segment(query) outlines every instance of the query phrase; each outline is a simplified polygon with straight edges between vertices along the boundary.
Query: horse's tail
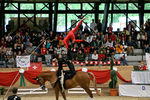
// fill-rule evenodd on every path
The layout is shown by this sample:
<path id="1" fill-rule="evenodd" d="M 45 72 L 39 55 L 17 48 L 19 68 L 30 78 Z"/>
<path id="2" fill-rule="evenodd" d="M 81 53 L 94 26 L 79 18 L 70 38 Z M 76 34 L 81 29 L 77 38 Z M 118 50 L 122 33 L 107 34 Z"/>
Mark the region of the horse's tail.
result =
<path id="1" fill-rule="evenodd" d="M 101 96 L 101 92 L 97 89 L 96 79 L 93 73 L 92 72 L 88 72 L 88 74 L 89 74 L 93 77 L 94 87 L 95 90 L 97 95 Z"/>

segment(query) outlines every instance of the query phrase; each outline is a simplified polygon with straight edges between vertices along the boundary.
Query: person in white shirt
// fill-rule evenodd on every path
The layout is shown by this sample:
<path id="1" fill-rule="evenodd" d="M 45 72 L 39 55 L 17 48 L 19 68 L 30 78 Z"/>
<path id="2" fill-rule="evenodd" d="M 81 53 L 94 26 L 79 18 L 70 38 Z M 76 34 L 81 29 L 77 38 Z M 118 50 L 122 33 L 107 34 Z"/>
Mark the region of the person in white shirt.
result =
<path id="1" fill-rule="evenodd" d="M 92 40 L 92 37 L 93 36 L 89 35 L 86 40 L 89 44 Z"/>
<path id="2" fill-rule="evenodd" d="M 93 61 L 97 61 L 98 59 L 98 55 L 96 50 L 94 50 L 94 53 L 92 55 L 92 59 Z"/>
<path id="3" fill-rule="evenodd" d="M 137 36 L 138 46 L 139 48 L 143 48 L 144 47 L 144 43 L 145 37 L 143 33 L 142 34 L 142 30 Z"/>
<path id="4" fill-rule="evenodd" d="M 97 26 L 97 25 L 94 20 L 95 19 L 92 19 L 92 23 L 90 23 L 90 30 L 93 31 L 94 31 L 94 27 Z"/>

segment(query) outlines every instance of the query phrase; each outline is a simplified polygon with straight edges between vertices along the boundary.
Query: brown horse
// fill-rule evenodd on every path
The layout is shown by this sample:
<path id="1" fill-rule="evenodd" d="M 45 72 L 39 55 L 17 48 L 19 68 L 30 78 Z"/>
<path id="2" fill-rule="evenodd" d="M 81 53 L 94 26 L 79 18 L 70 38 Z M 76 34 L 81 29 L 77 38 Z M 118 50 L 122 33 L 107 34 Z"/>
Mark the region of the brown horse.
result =
<path id="1" fill-rule="evenodd" d="M 91 77 L 93 77 L 94 87 L 97 94 L 98 95 L 100 96 L 101 94 L 98 90 L 96 86 L 96 80 L 94 74 L 90 72 L 76 72 L 76 73 L 72 79 L 69 79 L 65 81 L 65 85 L 66 89 L 74 88 L 75 87 L 79 85 L 80 87 L 84 89 L 91 98 L 93 98 L 93 95 L 90 89 L 89 90 L 90 81 Z M 56 72 L 48 71 L 44 72 L 42 72 L 42 73 L 38 75 L 36 79 L 37 81 L 44 90 L 45 86 L 45 82 L 48 81 L 50 82 L 52 86 L 54 86 L 54 82 L 55 83 L 57 79 Z M 60 91 L 64 99 L 65 100 L 66 100 L 65 92 L 62 92 L 59 86 L 59 85 L 58 81 L 55 87 L 53 87 L 55 91 L 56 96 L 56 100 L 58 100 L 59 95 L 59 91 Z"/>

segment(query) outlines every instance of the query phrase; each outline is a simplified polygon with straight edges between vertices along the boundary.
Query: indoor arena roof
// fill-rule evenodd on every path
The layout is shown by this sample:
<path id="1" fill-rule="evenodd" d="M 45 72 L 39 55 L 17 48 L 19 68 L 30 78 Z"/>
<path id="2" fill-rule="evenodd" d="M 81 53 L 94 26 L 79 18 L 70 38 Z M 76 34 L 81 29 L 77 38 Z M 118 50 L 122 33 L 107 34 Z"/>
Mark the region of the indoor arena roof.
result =
<path id="1" fill-rule="evenodd" d="M 12 1 L 17 2 L 57 2 L 55 1 L 62 2 L 105 2 L 108 0 L 5 0 L 7 3 L 7 1 L 12 2 Z M 111 2 L 137 2 L 140 0 L 111 0 Z M 146 2 L 150 2 L 150 0 L 141 0 L 144 2 L 145 1 Z M 1 1 L 2 0 L 0 0 L 0 1 Z"/>

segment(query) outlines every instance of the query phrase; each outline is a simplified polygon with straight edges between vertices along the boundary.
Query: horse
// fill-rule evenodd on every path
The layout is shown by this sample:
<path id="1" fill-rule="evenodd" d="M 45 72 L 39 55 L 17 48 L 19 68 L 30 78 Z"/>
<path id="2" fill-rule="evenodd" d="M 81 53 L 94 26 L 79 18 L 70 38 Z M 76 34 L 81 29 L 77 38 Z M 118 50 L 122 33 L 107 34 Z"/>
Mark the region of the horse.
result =
<path id="1" fill-rule="evenodd" d="M 74 75 L 72 79 L 67 79 L 65 82 L 65 89 L 69 89 L 73 88 L 77 86 L 79 86 L 85 90 L 86 92 L 90 97 L 91 98 L 93 99 L 93 95 L 91 90 L 89 88 L 91 77 L 93 77 L 94 88 L 96 92 L 96 94 L 100 96 L 101 95 L 100 91 L 98 91 L 96 84 L 96 80 L 94 74 L 90 72 L 85 72 L 77 71 L 75 75 Z M 45 89 L 45 82 L 48 81 L 49 81 L 52 86 L 53 87 L 55 91 L 56 99 L 57 100 L 59 99 L 59 90 L 62 95 L 64 100 L 66 100 L 66 97 L 65 92 L 62 92 L 60 87 L 59 82 L 56 83 L 58 76 L 57 78 L 56 72 L 52 71 L 46 71 L 41 73 L 36 77 L 37 83 L 43 88 L 41 89 Z M 55 83 L 55 87 L 54 85 Z"/>

